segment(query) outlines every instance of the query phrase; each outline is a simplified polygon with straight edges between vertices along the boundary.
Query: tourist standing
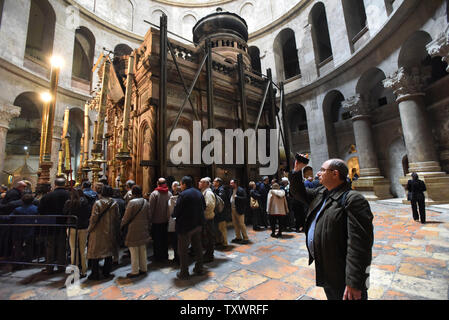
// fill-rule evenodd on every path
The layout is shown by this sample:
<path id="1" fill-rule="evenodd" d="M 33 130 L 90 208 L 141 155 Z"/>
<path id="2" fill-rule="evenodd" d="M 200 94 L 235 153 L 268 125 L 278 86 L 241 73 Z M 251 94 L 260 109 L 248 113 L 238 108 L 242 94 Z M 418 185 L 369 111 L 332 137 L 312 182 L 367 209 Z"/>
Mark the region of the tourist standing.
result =
<path id="1" fill-rule="evenodd" d="M 168 201 L 172 195 L 168 189 L 165 178 L 159 178 L 157 182 L 157 187 L 151 194 L 149 198 L 149 209 L 151 213 L 151 221 L 150 219 L 153 244 L 154 259 L 160 262 L 164 262 L 168 261 L 168 224 L 169 218 Z"/>
<path id="2" fill-rule="evenodd" d="M 328 299 L 337 300 L 367 299 L 367 292 L 366 281 L 369 276 L 368 272 L 372 257 L 373 233 L 373 218 L 368 201 L 359 193 L 351 189 L 346 181 L 348 169 L 344 161 L 339 159 L 331 159 L 324 162 L 318 174 L 322 187 L 314 189 L 306 189 L 303 182 L 302 171 L 306 164 L 296 161 L 294 169 L 290 176 L 290 192 L 296 199 L 309 205 L 305 226 L 306 242 L 309 253 L 309 265 L 315 260 L 316 280 L 316 285 L 323 287 Z"/>
<path id="3" fill-rule="evenodd" d="M 178 236 L 178 250 L 180 262 L 180 272 L 177 273 L 177 278 L 183 280 L 188 279 L 189 275 L 188 247 L 191 243 L 195 254 L 196 263 L 193 272 L 199 275 L 203 274 L 203 256 L 201 240 L 202 228 L 205 222 L 204 211 L 206 207 L 205 199 L 201 192 L 193 187 L 193 178 L 186 176 L 181 179 L 181 188 L 182 192 L 179 195 L 174 209 L 173 216 L 176 220 L 176 232 Z"/>
<path id="4" fill-rule="evenodd" d="M 101 195 L 101 199 L 95 202 L 90 219 L 88 230 L 88 235 L 89 237 L 87 258 L 91 260 L 92 272 L 88 279 L 91 280 L 100 280 L 99 263 L 100 259 L 104 259 L 104 266 L 102 272 L 103 275 L 106 279 L 114 277 L 111 273 L 112 263 L 112 256 L 118 256 L 118 236 L 120 224 L 120 219 L 118 206 L 112 199 L 113 192 L 111 186 L 104 186 Z"/>
<path id="5" fill-rule="evenodd" d="M 408 200 L 411 201 L 412 210 L 413 218 L 416 222 L 420 220 L 423 225 L 426 221 L 425 204 L 425 198 L 424 191 L 426 191 L 426 187 L 425 183 L 421 180 L 416 172 L 411 173 L 412 179 L 408 181 L 407 185 L 408 195 Z M 419 209 L 419 216 L 418 213 L 418 207 Z"/>
<path id="6" fill-rule="evenodd" d="M 60 227 L 48 227 L 46 253 L 46 263 L 51 264 L 58 263 L 58 272 L 62 272 L 66 269 L 63 267 L 66 263 L 66 230 Z M 64 178 L 57 178 L 55 181 L 55 187 L 54 191 L 48 193 L 42 197 L 39 204 L 38 211 L 40 215 L 63 215 L 63 211 L 65 203 L 70 197 L 70 193 L 65 189 L 66 181 Z M 67 220 L 63 218 L 55 219 L 52 218 L 49 222 L 60 224 L 66 224 Z M 52 266 L 47 266 L 45 272 L 52 275 L 54 267 Z"/>
<path id="7" fill-rule="evenodd" d="M 272 190 L 270 190 L 267 199 L 267 209 L 270 219 L 270 223 L 272 231 L 271 236 L 279 238 L 282 237 L 282 232 L 285 227 L 285 222 L 287 215 L 289 211 L 287 202 L 286 197 L 286 192 L 280 189 L 280 187 L 276 182 L 272 186 Z M 276 223 L 278 226 L 278 232 L 276 235 Z"/>
<path id="8" fill-rule="evenodd" d="M 246 192 L 244 189 L 238 186 L 238 180 L 234 179 L 230 181 L 230 184 L 232 192 L 230 200 L 232 213 L 232 220 L 235 231 L 235 238 L 231 242 L 235 243 L 244 244 L 249 244 L 248 234 L 247 236 L 246 226 L 244 221 L 247 197 Z"/>
<path id="9" fill-rule="evenodd" d="M 202 234 L 203 240 L 203 244 L 205 251 L 203 259 L 204 263 L 212 262 L 214 259 L 215 232 L 214 221 L 215 213 L 214 213 L 216 202 L 215 196 L 210 187 L 210 180 L 207 178 L 202 178 L 199 183 L 200 189 L 204 197 L 206 203 L 206 207 L 204 212 L 205 218 L 205 223 L 203 226 Z"/>
<path id="10" fill-rule="evenodd" d="M 133 278 L 147 273 L 147 250 L 146 245 L 150 240 L 149 226 L 151 212 L 149 203 L 142 196 L 142 190 L 140 186 L 134 185 L 132 188 L 133 199 L 130 200 L 128 204 L 123 218 L 121 222 L 121 229 L 127 226 L 127 232 L 125 240 L 125 244 L 129 249 L 131 257 L 131 264 L 132 270 L 126 277 Z"/>
<path id="11" fill-rule="evenodd" d="M 76 265 L 76 258 L 79 254 L 81 265 L 81 278 L 85 277 L 87 273 L 87 257 L 86 253 L 87 235 L 87 230 L 89 225 L 89 221 L 91 213 L 89 210 L 89 204 L 82 190 L 78 188 L 70 190 L 70 199 L 66 201 L 63 211 L 64 215 L 71 215 L 77 217 L 77 228 L 69 228 L 69 241 L 71 252 L 71 264 Z M 75 251 L 76 245 L 76 237 L 78 242 L 78 252 Z"/>

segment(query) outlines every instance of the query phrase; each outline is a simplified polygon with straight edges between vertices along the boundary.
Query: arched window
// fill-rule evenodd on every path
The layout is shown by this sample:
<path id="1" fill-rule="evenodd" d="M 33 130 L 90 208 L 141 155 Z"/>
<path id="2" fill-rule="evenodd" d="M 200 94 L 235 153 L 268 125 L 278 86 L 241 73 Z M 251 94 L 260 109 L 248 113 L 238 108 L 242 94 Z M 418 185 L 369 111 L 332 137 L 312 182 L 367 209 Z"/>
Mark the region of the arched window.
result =
<path id="1" fill-rule="evenodd" d="M 274 42 L 274 50 L 276 66 L 277 74 L 279 80 L 285 80 L 293 77 L 300 74 L 300 70 L 298 58 L 298 55 L 294 31 L 290 29 L 284 29 L 279 33 Z"/>
<path id="2" fill-rule="evenodd" d="M 72 76 L 76 78 L 84 80 L 90 82 L 92 78 L 92 68 L 94 60 L 95 42 L 95 38 L 88 28 L 83 27 L 79 27 L 75 32 L 74 49 L 72 71 Z"/>
<path id="3" fill-rule="evenodd" d="M 323 63 L 333 56 L 329 33 L 325 7 L 323 3 L 319 2 L 312 8 L 310 17 L 312 28 L 312 37 L 314 45 L 317 64 Z"/>
<path id="4" fill-rule="evenodd" d="M 364 1 L 356 0 L 343 0 L 342 2 L 348 36 L 351 46 L 355 44 L 360 37 L 361 32 L 364 31 L 367 24 L 367 19 L 365 10 Z"/>
<path id="5" fill-rule="evenodd" d="M 303 106 L 299 105 L 292 105 L 294 106 L 289 106 L 289 110 L 288 117 L 289 128 L 293 133 L 301 131 L 308 130 L 307 118 L 305 109 Z"/>
<path id="6" fill-rule="evenodd" d="M 261 68 L 260 53 L 259 48 L 255 46 L 252 46 L 248 48 L 248 52 L 250 56 L 251 60 L 251 66 L 253 70 L 259 73 L 261 73 Z"/>
<path id="7" fill-rule="evenodd" d="M 120 44 L 116 46 L 115 45 L 114 52 L 114 62 L 113 60 L 115 70 L 116 70 L 118 77 L 124 79 L 126 76 L 127 66 L 126 61 L 127 60 L 120 58 L 124 56 L 128 56 L 132 53 L 133 49 L 129 46 L 125 44 Z"/>
<path id="8" fill-rule="evenodd" d="M 338 132 L 336 128 L 336 123 L 346 119 L 348 115 L 344 115 L 344 111 L 342 107 L 342 103 L 345 99 L 342 93 L 336 90 L 333 90 L 327 93 L 323 101 L 323 108 L 324 122 L 327 142 L 328 148 L 329 157 L 339 157 Z"/>
<path id="9" fill-rule="evenodd" d="M 197 22 L 197 20 L 192 14 L 188 14 L 184 16 L 182 20 L 182 28 L 183 32 L 182 33 L 184 37 L 188 39 L 192 39 L 193 37 L 193 28 Z"/>
<path id="10" fill-rule="evenodd" d="M 394 94 L 391 89 L 385 88 L 383 85 L 383 81 L 386 77 L 383 71 L 377 68 L 372 68 L 363 73 L 358 82 L 356 88 L 356 92 L 364 97 L 366 101 L 365 102 L 369 104 L 369 107 L 373 108 L 380 107 L 387 104 L 395 102 L 395 98 Z"/>
<path id="11" fill-rule="evenodd" d="M 11 120 L 11 121 L 6 140 L 6 155 L 24 155 L 24 146 L 28 147 L 29 156 L 38 156 L 40 149 L 41 122 L 42 102 L 41 102 L 38 94 L 34 92 L 26 92 L 18 95 L 13 104 L 21 108 L 20 116 Z"/>
<path id="12" fill-rule="evenodd" d="M 48 68 L 48 60 L 52 54 L 53 48 L 54 37 L 56 16 L 54 10 L 47 0 L 32 0 L 31 3 L 29 19 L 25 54 L 27 58 L 31 58 L 32 60 L 41 64 Z"/>

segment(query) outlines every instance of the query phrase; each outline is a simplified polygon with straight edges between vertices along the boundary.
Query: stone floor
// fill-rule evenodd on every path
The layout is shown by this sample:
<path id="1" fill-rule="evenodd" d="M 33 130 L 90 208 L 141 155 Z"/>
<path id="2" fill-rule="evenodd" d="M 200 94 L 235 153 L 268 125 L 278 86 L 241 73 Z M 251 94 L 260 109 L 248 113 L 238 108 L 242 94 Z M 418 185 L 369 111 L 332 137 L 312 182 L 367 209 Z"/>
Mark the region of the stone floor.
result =
<path id="1" fill-rule="evenodd" d="M 180 281 L 175 278 L 177 270 L 173 265 L 158 265 L 149 261 L 149 275 L 129 281 L 125 276 L 130 270 L 129 260 L 114 270 L 115 278 L 108 281 L 90 281 L 82 278 L 79 285 L 65 287 L 66 276 L 64 273 L 51 276 L 42 275 L 39 269 L 29 269 L 13 272 L 3 270 L 0 274 L 0 300 L 51 300 L 55 299 L 96 300 L 104 299 L 113 300 L 152 300 L 156 299 L 167 300 L 262 300 L 326 299 L 323 290 L 315 285 L 314 265 L 307 266 L 308 258 L 304 233 L 286 232 L 282 239 L 271 238 L 268 231 L 255 232 L 248 228 L 251 245 L 234 245 L 232 250 L 224 252 L 216 251 L 214 262 L 206 264 L 208 275 L 192 277 L 188 280 Z M 427 224 L 423 225 L 412 220 L 410 207 L 396 202 L 379 201 L 370 203 L 374 214 L 375 236 L 371 269 L 369 299 L 392 300 L 398 299 L 405 300 L 447 300 L 449 283 L 449 210 L 441 207 L 427 207 Z M 235 235 L 230 228 L 229 239 Z"/>

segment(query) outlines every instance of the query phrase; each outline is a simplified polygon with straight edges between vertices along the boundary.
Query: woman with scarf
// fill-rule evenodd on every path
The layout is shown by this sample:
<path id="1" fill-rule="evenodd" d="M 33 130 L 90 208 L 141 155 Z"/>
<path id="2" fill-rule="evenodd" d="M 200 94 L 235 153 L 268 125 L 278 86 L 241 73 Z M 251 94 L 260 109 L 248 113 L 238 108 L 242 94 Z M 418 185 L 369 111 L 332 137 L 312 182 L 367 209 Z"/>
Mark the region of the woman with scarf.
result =
<path id="1" fill-rule="evenodd" d="M 154 260 L 161 262 L 168 262 L 168 228 L 169 214 L 168 201 L 172 195 L 168 189 L 165 178 L 160 178 L 157 183 L 157 187 L 151 194 L 149 198 L 150 210 L 151 217 L 150 221 L 152 225 L 151 229 L 153 242 L 153 248 Z"/>

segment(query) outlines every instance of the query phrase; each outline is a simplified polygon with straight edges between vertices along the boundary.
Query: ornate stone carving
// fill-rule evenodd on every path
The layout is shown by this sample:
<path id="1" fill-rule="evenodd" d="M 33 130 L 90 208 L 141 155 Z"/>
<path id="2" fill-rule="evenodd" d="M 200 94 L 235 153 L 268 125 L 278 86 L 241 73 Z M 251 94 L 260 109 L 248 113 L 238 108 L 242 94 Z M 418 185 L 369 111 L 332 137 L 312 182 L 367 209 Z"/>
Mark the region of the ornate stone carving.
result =
<path id="1" fill-rule="evenodd" d="M 439 56 L 442 57 L 442 61 L 448 63 L 448 67 L 446 69 L 447 72 L 449 72 L 449 26 L 445 31 L 441 33 L 437 39 L 429 43 L 426 47 L 427 51 L 431 57 L 435 57 Z"/>
<path id="2" fill-rule="evenodd" d="M 19 107 L 7 104 L 0 104 L 0 128 L 10 129 L 9 128 L 9 124 L 12 119 L 19 116 L 21 112 L 21 108 Z"/>
<path id="3" fill-rule="evenodd" d="M 370 110 L 369 105 L 361 94 L 357 94 L 356 95 L 349 98 L 343 101 L 342 102 L 342 106 L 344 111 L 346 112 L 350 112 L 351 116 L 351 117 L 364 116 L 369 116 L 370 114 Z"/>
<path id="4" fill-rule="evenodd" d="M 428 69 L 413 68 L 409 71 L 402 67 L 394 73 L 383 81 L 384 88 L 388 88 L 393 90 L 397 98 L 397 102 L 400 102 L 412 96 L 421 95 L 425 95 L 423 91 L 427 81 L 430 77 L 430 73 Z"/>

